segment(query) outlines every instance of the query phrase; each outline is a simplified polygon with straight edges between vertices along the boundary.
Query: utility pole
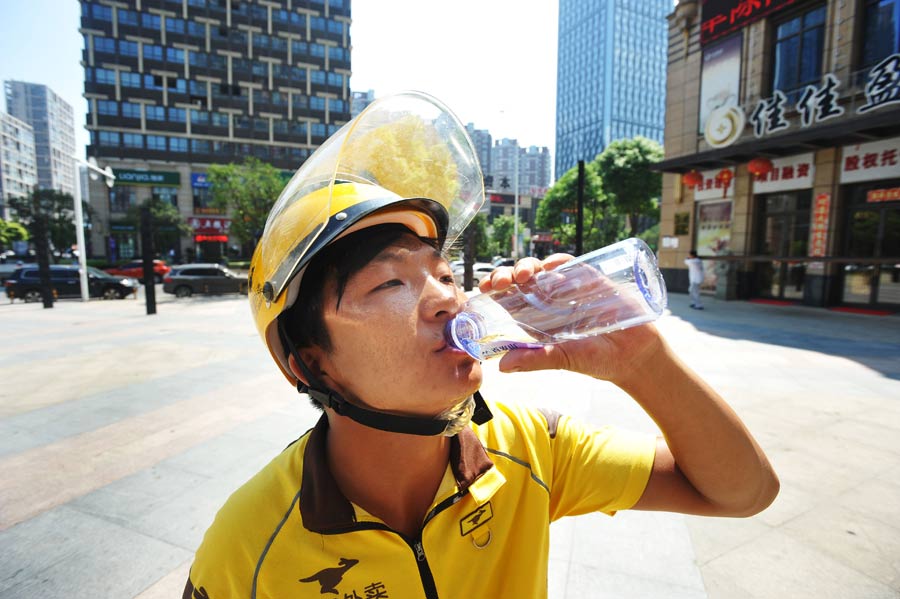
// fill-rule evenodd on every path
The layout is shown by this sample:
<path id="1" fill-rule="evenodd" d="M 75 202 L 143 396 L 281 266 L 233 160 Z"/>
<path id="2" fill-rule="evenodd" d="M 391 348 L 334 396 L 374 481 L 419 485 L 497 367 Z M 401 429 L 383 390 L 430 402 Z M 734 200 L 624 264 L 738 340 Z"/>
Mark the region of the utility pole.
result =
<path id="1" fill-rule="evenodd" d="M 585 165 L 584 160 L 578 160 L 577 194 L 576 236 L 576 255 L 579 256 L 583 254 L 583 224 L 585 172 Z"/>
<path id="2" fill-rule="evenodd" d="M 151 315 L 156 313 L 155 291 L 155 274 L 153 268 L 153 251 L 152 218 L 149 202 L 141 206 L 140 215 L 141 213 L 140 221 L 143 267 L 143 278 L 146 306 L 146 314 Z"/>
<path id="3" fill-rule="evenodd" d="M 40 284 L 42 300 L 44 309 L 53 308 L 54 302 L 54 293 L 51 282 L 48 241 L 47 239 L 48 231 L 47 219 L 42 204 L 41 191 L 35 187 L 32 194 L 32 218 L 35 235 L 35 243 L 38 262 Z"/>

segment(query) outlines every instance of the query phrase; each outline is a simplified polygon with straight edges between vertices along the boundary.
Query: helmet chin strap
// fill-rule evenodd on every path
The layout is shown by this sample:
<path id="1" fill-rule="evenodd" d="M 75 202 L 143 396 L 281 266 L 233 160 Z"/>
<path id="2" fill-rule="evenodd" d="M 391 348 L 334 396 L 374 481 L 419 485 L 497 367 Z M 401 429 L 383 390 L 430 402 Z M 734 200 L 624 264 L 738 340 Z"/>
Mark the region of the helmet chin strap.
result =
<path id="1" fill-rule="evenodd" d="M 364 408 L 348 401 L 339 394 L 325 386 L 313 374 L 299 355 L 292 341 L 283 329 L 283 322 L 279 319 L 277 325 L 283 342 L 288 348 L 309 384 L 298 379 L 297 386 L 298 392 L 307 394 L 314 400 L 337 413 L 365 426 L 386 432 L 424 436 L 440 436 L 457 422 L 451 420 L 394 414 Z M 473 396 L 474 410 L 471 421 L 477 424 L 483 424 L 493 417 L 480 392 L 476 391 Z"/>

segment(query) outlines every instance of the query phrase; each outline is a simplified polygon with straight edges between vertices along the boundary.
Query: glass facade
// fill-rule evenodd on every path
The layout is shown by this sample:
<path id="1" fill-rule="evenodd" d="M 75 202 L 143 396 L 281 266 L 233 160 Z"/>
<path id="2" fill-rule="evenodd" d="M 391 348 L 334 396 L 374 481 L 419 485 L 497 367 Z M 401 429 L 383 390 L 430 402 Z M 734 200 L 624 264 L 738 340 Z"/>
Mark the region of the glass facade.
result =
<path id="1" fill-rule="evenodd" d="M 581 160 L 591 161 L 613 140 L 641 135 L 662 143 L 664 126 L 666 81 L 667 17 L 673 10 L 673 0 L 560 0 L 557 82 L 556 143 L 555 175 L 557 179 Z"/>

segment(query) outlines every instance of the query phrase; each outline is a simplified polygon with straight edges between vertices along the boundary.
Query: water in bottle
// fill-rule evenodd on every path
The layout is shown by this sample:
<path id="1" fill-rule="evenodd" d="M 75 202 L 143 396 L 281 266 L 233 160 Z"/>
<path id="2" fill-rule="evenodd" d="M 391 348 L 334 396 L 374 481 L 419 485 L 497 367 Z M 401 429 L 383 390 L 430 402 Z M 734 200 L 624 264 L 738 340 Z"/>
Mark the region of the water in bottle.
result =
<path id="1" fill-rule="evenodd" d="M 523 284 L 514 284 L 505 289 L 474 296 L 446 326 L 447 342 L 479 360 L 495 357 L 513 349 L 528 348 L 601 334 L 654 321 L 666 307 L 666 289 L 654 255 L 644 242 L 636 238 L 631 238 L 574 259 L 550 271 L 542 271 Z"/>

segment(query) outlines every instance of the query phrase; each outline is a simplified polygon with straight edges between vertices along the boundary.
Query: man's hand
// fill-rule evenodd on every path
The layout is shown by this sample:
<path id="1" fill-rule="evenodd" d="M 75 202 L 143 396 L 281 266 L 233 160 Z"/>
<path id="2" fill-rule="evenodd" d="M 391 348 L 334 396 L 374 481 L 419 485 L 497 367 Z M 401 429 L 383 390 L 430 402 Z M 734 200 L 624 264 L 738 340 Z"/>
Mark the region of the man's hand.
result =
<path id="1" fill-rule="evenodd" d="M 545 369 L 565 369 L 623 385 L 629 377 L 640 376 L 648 364 L 652 363 L 654 354 L 664 348 L 664 342 L 654 326 L 643 325 L 624 330 L 545 346 L 540 349 L 513 350 L 504 355 L 499 364 L 500 370 L 505 372 L 526 371 Z M 568 254 L 553 254 L 542 261 L 535 258 L 524 258 L 511 267 L 500 267 L 480 282 L 479 289 L 483 292 L 500 291 L 509 287 L 514 283 L 522 285 L 526 283 L 539 272 L 553 269 L 574 258 Z M 602 274 L 597 272 L 598 293 L 608 289 L 607 283 Z"/>

